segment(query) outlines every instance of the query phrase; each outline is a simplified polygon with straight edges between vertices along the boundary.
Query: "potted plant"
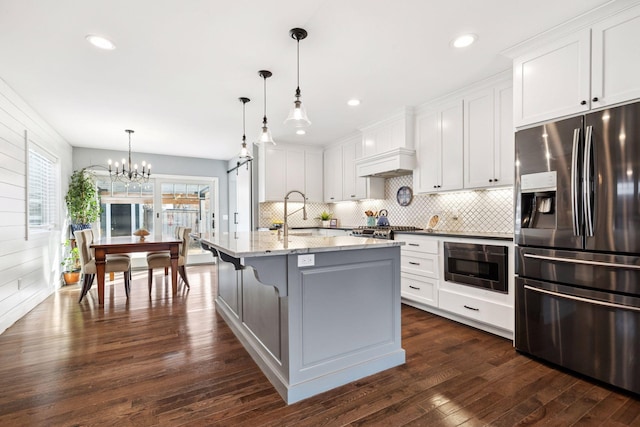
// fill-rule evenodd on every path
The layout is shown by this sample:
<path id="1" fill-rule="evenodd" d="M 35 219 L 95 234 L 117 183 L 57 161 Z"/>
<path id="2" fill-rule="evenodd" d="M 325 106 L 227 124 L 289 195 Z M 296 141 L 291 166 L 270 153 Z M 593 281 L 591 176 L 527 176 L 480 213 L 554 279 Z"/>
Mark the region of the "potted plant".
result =
<path id="1" fill-rule="evenodd" d="M 324 210 L 321 214 L 316 217 L 316 219 L 320 219 L 322 222 L 322 226 L 325 228 L 329 228 L 330 224 L 330 220 L 332 217 L 333 213 L 329 213 L 325 211 Z"/>
<path id="2" fill-rule="evenodd" d="M 84 168 L 79 170 L 74 171 L 70 178 L 69 185 L 65 200 L 71 224 L 72 232 L 77 230 L 90 228 L 90 224 L 94 222 L 99 218 L 100 212 L 100 205 L 98 192 L 94 177 L 90 172 Z"/>
<path id="3" fill-rule="evenodd" d="M 71 240 L 67 240 L 64 244 L 65 250 L 65 255 L 61 263 L 63 270 L 63 277 L 65 285 L 73 284 L 79 282 L 80 278 L 81 271 L 80 261 L 79 250 L 77 246 L 71 247 Z"/>

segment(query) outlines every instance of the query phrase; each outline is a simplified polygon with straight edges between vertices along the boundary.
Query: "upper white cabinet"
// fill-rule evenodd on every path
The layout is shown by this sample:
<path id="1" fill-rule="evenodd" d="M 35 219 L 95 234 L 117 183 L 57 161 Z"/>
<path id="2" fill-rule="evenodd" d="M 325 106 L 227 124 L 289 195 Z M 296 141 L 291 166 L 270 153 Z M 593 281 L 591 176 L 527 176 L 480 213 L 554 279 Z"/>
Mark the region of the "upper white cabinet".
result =
<path id="1" fill-rule="evenodd" d="M 464 102 L 464 188 L 483 188 L 513 184 L 514 166 L 514 137 L 511 82 L 505 82 L 494 87 L 483 90 L 465 97 Z"/>
<path id="2" fill-rule="evenodd" d="M 342 146 L 329 147 L 324 152 L 324 201 L 327 203 L 331 203 L 343 200 L 342 199 L 342 184 L 343 180 L 342 151 Z"/>
<path id="3" fill-rule="evenodd" d="M 308 201 L 322 202 L 322 150 L 303 147 L 282 145 L 272 146 L 261 145 L 259 149 L 259 202 L 283 201 L 286 193 L 292 190 L 304 191 Z"/>
<path id="4" fill-rule="evenodd" d="M 637 47 L 637 41 L 640 37 L 640 6 L 636 6 L 593 25 L 590 29 L 585 29 L 516 58 L 514 62 L 514 103 L 515 125 L 520 126 L 553 119 L 586 111 L 634 99 L 640 97 L 640 51 Z"/>
<path id="5" fill-rule="evenodd" d="M 637 45 L 640 38 L 640 5 L 602 21 L 592 27 L 592 108 L 609 105 L 635 99 L 640 97 L 640 50 Z"/>
<path id="6" fill-rule="evenodd" d="M 311 151 L 307 150 L 305 153 L 305 176 L 304 180 L 305 184 L 305 193 L 309 201 L 316 202 L 321 202 L 324 200 L 323 189 L 323 178 L 324 174 L 323 167 L 323 151 Z"/>
<path id="7" fill-rule="evenodd" d="M 414 191 L 418 193 L 448 191 L 463 188 L 463 100 L 455 100 L 447 104 L 440 105 L 416 117 L 416 135 L 417 145 L 416 149 L 417 165 L 413 175 L 414 183 Z"/>
<path id="8" fill-rule="evenodd" d="M 356 160 L 362 157 L 362 146 L 363 144 L 361 136 L 356 136 L 342 141 L 339 145 L 333 146 L 325 150 L 325 202 L 330 203 L 341 201 L 368 199 L 380 199 L 384 198 L 384 178 L 364 177 L 358 176 L 356 172 Z"/>

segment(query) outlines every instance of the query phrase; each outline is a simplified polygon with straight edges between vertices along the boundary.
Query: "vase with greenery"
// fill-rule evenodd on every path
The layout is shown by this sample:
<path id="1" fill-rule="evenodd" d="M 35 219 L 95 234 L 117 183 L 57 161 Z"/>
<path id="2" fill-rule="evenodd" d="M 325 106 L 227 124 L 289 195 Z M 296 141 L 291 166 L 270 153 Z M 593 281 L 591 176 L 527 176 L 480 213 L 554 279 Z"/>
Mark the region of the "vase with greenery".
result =
<path id="1" fill-rule="evenodd" d="M 326 228 L 330 227 L 330 220 L 332 217 L 333 213 L 328 213 L 330 212 L 323 211 L 323 212 L 319 214 L 316 218 L 316 219 L 320 219 L 322 222 L 322 226 Z"/>
<path id="2" fill-rule="evenodd" d="M 77 246 L 72 246 L 71 240 L 66 240 L 63 246 L 65 250 L 61 264 L 63 271 L 63 278 L 66 285 L 76 283 L 80 280 L 80 269 L 81 271 L 79 249 Z"/>
<path id="3" fill-rule="evenodd" d="M 90 228 L 90 224 L 94 222 L 99 218 L 100 210 L 99 195 L 93 174 L 92 174 L 84 168 L 79 170 L 74 171 L 70 178 L 69 185 L 65 200 L 73 232 L 80 229 Z"/>

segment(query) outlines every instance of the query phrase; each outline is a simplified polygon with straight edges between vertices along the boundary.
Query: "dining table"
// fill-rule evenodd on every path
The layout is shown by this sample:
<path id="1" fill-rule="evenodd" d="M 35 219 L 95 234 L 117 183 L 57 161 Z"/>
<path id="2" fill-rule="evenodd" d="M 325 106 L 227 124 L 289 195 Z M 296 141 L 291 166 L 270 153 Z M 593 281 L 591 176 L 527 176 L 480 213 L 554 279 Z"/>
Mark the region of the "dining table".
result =
<path id="1" fill-rule="evenodd" d="M 174 237 L 162 236 L 146 236 L 144 239 L 137 236 L 119 236 L 117 237 L 107 237 L 96 240 L 91 245 L 95 252 L 94 256 L 96 265 L 96 271 L 98 286 L 98 295 L 99 305 L 104 305 L 105 269 L 107 254 L 124 254 L 138 252 L 150 252 L 169 251 L 171 262 L 171 279 L 173 295 L 177 295 L 179 246 L 183 241 Z"/>

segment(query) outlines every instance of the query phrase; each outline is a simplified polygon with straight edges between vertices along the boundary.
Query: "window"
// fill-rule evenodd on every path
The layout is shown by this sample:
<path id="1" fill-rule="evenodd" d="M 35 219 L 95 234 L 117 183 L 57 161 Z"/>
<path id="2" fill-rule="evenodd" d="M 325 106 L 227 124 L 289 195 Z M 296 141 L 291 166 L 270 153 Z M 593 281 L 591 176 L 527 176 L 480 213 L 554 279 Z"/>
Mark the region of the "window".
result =
<path id="1" fill-rule="evenodd" d="M 28 149 L 27 170 L 28 176 L 27 199 L 28 231 L 47 231 L 54 228 L 58 219 L 58 170 L 57 159 L 30 141 L 28 141 Z"/>

